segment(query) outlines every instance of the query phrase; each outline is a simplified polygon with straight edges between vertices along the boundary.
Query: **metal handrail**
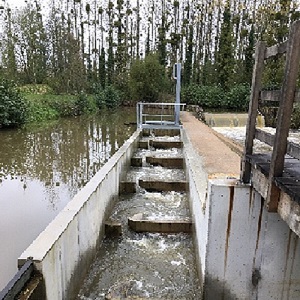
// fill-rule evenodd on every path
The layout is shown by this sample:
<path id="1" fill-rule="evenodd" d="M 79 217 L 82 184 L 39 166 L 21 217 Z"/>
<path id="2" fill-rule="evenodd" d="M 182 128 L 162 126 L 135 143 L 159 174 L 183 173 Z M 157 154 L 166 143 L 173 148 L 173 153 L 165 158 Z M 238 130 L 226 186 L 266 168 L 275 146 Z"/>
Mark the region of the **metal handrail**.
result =
<path id="1" fill-rule="evenodd" d="M 160 128 L 171 129 L 180 128 L 179 120 L 179 116 L 180 110 L 184 108 L 185 104 L 179 103 L 162 103 L 137 102 L 137 124 L 138 128 L 158 129 Z M 151 109 L 153 110 L 151 113 Z"/>

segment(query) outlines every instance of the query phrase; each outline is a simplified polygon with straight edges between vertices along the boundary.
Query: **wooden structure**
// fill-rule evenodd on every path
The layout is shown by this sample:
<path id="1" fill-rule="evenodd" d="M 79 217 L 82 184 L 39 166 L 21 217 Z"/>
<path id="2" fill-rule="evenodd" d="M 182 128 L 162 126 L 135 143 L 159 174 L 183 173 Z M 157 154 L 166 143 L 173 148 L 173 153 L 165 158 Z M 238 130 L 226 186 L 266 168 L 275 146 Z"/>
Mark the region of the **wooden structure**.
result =
<path id="1" fill-rule="evenodd" d="M 253 71 L 251 94 L 249 109 L 249 115 L 246 130 L 246 138 L 241 170 L 241 180 L 245 183 L 252 182 L 253 186 L 257 189 L 266 200 L 266 204 L 269 211 L 274 212 L 278 211 L 283 207 L 278 205 L 282 199 L 289 199 L 289 208 L 292 204 L 296 204 L 300 207 L 300 163 L 298 160 L 300 157 L 299 146 L 292 143 L 288 143 L 287 139 L 289 134 L 293 105 L 299 96 L 299 92 L 296 91 L 296 84 L 299 71 L 300 51 L 300 20 L 293 23 L 290 29 L 289 37 L 286 42 L 267 48 L 265 43 L 261 41 L 257 43 L 255 54 L 255 63 Z M 284 54 L 286 58 L 284 78 L 280 91 L 275 91 L 261 92 L 261 82 L 265 59 Z M 259 100 L 264 100 L 279 101 L 279 106 L 275 137 L 271 137 L 256 129 L 256 120 Z M 254 138 L 257 138 L 273 146 L 273 150 L 271 154 L 253 154 L 253 146 Z M 291 228 L 297 224 L 288 224 Z M 286 210 L 281 216 L 286 215 Z"/>

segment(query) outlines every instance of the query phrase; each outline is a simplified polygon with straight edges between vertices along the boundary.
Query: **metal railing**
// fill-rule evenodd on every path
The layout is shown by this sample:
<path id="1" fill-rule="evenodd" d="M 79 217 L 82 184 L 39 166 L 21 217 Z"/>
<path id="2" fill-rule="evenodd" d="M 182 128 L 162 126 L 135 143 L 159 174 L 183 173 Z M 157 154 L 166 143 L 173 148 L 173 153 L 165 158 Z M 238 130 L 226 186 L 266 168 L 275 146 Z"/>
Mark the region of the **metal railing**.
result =
<path id="1" fill-rule="evenodd" d="M 179 121 L 179 117 L 180 111 L 184 109 L 185 104 L 177 103 L 148 103 L 138 102 L 137 105 L 137 127 L 143 129 L 173 129 L 180 128 L 181 126 Z"/>

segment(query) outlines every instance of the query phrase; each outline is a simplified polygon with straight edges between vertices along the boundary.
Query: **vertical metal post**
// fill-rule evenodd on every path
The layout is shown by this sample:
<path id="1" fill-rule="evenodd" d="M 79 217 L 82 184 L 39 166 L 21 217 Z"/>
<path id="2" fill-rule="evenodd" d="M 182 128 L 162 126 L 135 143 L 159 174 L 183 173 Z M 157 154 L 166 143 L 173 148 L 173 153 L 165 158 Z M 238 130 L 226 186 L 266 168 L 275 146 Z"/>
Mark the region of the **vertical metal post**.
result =
<path id="1" fill-rule="evenodd" d="M 175 111 L 175 125 L 179 125 L 180 107 L 180 98 L 181 80 L 181 63 L 176 63 L 173 68 L 173 78 L 176 79 L 176 92 Z"/>
<path id="2" fill-rule="evenodd" d="M 140 114 L 139 111 L 140 107 L 139 106 L 139 101 L 136 105 L 136 114 L 137 124 L 137 128 L 141 128 Z"/>
<path id="3" fill-rule="evenodd" d="M 140 128 L 143 128 L 143 103 L 140 103 L 140 125 L 141 123 Z"/>

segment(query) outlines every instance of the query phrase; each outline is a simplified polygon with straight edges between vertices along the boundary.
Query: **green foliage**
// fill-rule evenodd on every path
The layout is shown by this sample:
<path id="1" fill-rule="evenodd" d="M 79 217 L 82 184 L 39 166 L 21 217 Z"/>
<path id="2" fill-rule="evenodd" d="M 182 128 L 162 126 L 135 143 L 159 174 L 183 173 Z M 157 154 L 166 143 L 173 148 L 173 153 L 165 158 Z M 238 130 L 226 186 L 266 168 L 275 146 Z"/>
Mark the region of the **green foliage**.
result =
<path id="1" fill-rule="evenodd" d="M 0 127 L 16 127 L 21 125 L 25 123 L 27 115 L 27 108 L 26 101 L 16 87 L 14 82 L 4 79 L 0 79 Z"/>
<path id="2" fill-rule="evenodd" d="M 45 121 L 49 120 L 53 120 L 59 118 L 59 112 L 55 109 L 51 107 L 44 101 L 33 101 L 29 100 L 28 103 L 28 117 L 27 121 L 30 123 L 36 123 Z"/>
<path id="3" fill-rule="evenodd" d="M 150 54 L 143 60 L 138 60 L 134 61 L 130 70 L 129 85 L 131 97 L 132 101 L 139 101 L 154 102 L 159 100 L 160 93 L 162 93 L 167 90 L 168 84 L 167 79 L 165 75 L 164 68 L 159 62 L 157 55 Z"/>
<path id="4" fill-rule="evenodd" d="M 115 108 L 119 106 L 121 103 L 121 96 L 119 91 L 115 87 L 111 85 L 107 85 L 104 89 L 101 89 L 101 87 L 96 88 L 95 93 L 95 99 L 98 109 L 102 109 L 106 107 L 112 109 L 110 108 Z"/>
<path id="5" fill-rule="evenodd" d="M 225 7 L 223 18 L 223 22 L 221 28 L 219 43 L 219 51 L 217 55 L 218 82 L 225 90 L 228 90 L 232 79 L 234 67 L 233 44 L 233 35 L 232 28 L 231 15 L 229 7 Z"/>
<path id="6" fill-rule="evenodd" d="M 248 85 L 242 85 L 244 84 L 233 86 L 230 90 L 226 91 L 219 86 L 203 86 L 193 84 L 182 88 L 182 102 L 189 104 L 199 105 L 204 108 L 223 109 L 242 111 L 248 108 L 250 89 Z"/>
<path id="7" fill-rule="evenodd" d="M 193 47 L 193 28 L 191 25 L 189 28 L 189 37 L 187 42 L 188 46 L 187 47 L 186 60 L 184 64 L 183 77 L 183 84 L 187 84 L 186 85 L 190 84 L 191 79 L 192 75 L 192 65 Z"/>
<path id="8" fill-rule="evenodd" d="M 89 103 L 87 94 L 83 93 L 85 92 L 80 92 L 78 96 L 76 98 L 75 102 L 75 106 L 76 114 L 79 115 L 83 114 L 86 108 L 88 107 L 88 103 Z"/>
<path id="9" fill-rule="evenodd" d="M 298 102 L 294 107 L 291 120 L 291 128 L 294 129 L 299 129 L 300 127 L 300 105 Z"/>
<path id="10" fill-rule="evenodd" d="M 229 91 L 226 92 L 225 99 L 226 102 L 221 102 L 222 108 L 224 105 L 227 109 L 234 110 L 243 111 L 247 111 L 249 103 L 250 91 L 250 86 L 247 84 L 241 84 L 233 86 Z"/>
<path id="11" fill-rule="evenodd" d="M 51 87 L 45 84 L 26 84 L 28 85 L 24 85 L 20 87 L 19 88 L 20 92 L 21 92 L 24 94 L 38 94 L 42 95 L 43 94 L 49 94 L 53 93 L 53 91 Z"/>
<path id="12" fill-rule="evenodd" d="M 85 113 L 89 112 L 93 112 L 97 111 L 97 109 L 94 98 L 83 93 L 77 95 L 53 95 L 49 94 L 45 95 L 38 95 L 30 94 L 26 95 L 28 106 L 28 122 L 39 122 L 56 119 L 60 117 L 65 117 L 74 116 Z"/>

